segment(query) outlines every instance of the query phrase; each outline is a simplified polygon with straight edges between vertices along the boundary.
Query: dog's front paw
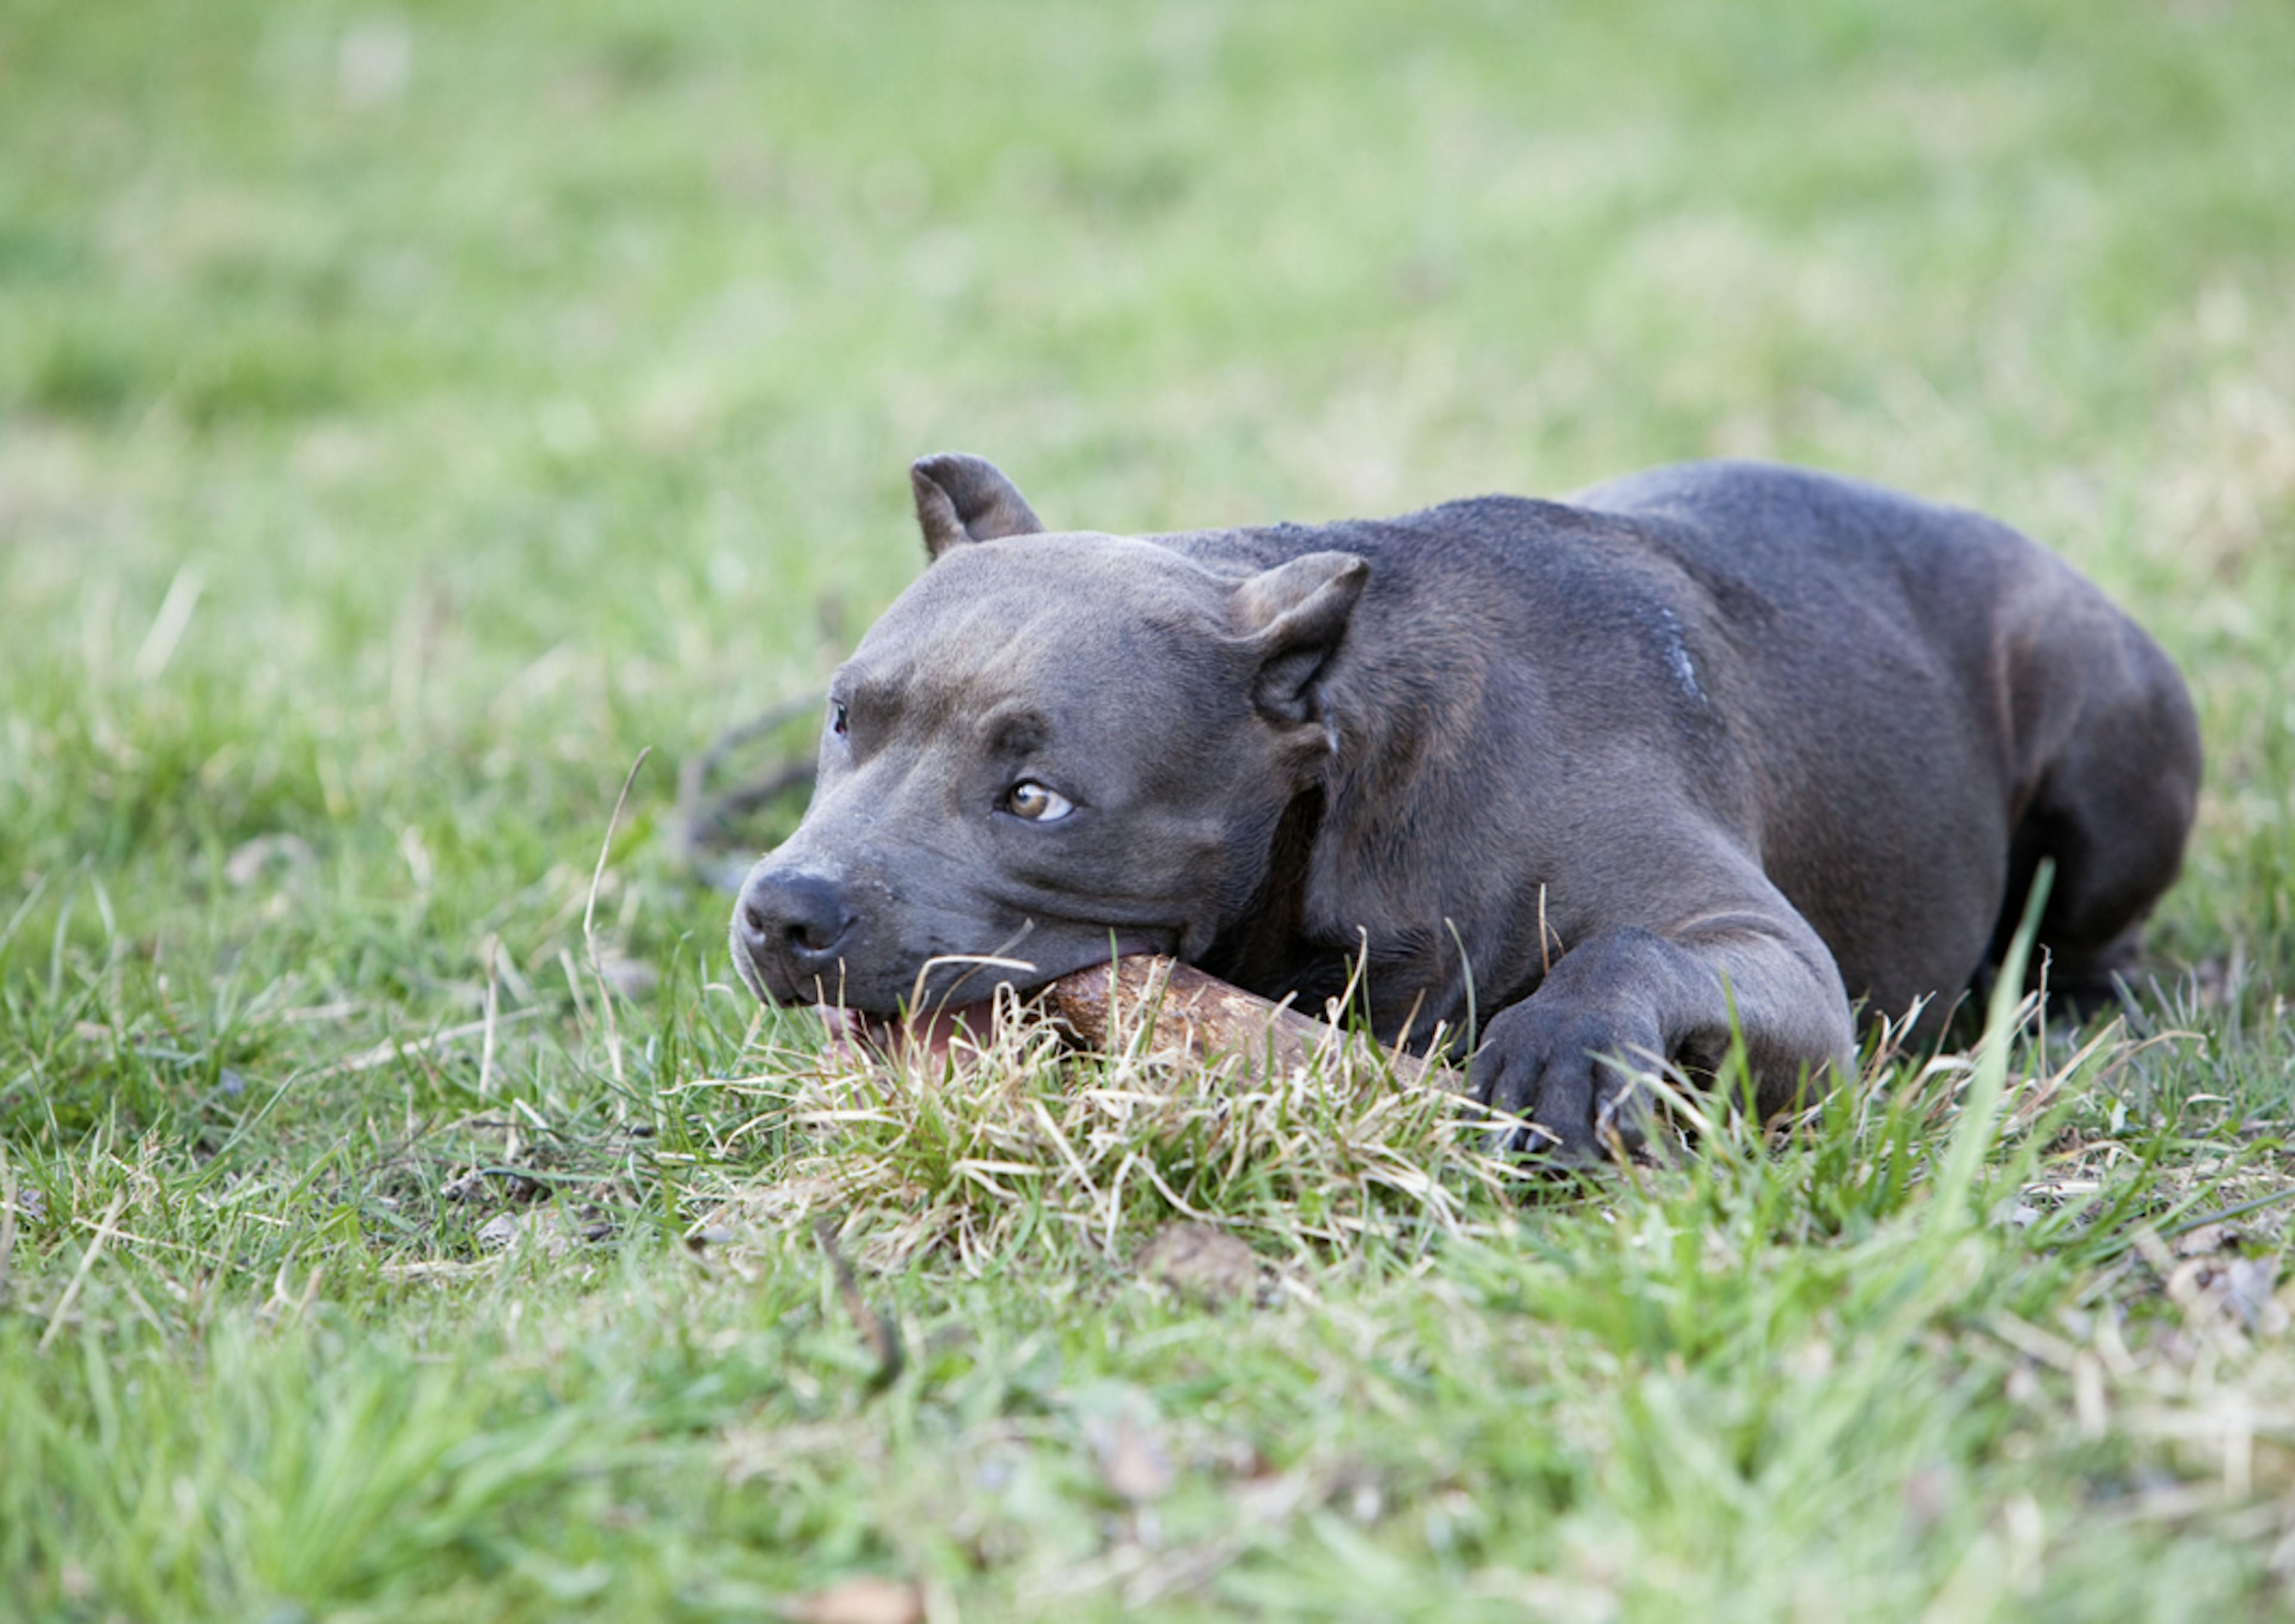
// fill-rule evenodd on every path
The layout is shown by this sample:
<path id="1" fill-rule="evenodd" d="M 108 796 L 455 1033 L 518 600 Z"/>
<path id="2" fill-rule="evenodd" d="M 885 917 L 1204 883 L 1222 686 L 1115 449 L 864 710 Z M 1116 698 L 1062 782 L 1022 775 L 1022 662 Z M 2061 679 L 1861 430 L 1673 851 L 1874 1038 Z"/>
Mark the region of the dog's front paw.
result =
<path id="1" fill-rule="evenodd" d="M 1659 1062 L 1662 1041 L 1654 1023 L 1636 1019 L 1629 1013 L 1564 1000 L 1542 1001 L 1536 996 L 1494 1016 L 1469 1068 L 1473 1097 L 1494 1114 L 1527 1122 L 1506 1125 L 1501 1141 L 1509 1152 L 1532 1155 L 1555 1164 L 1580 1165 L 1644 1147 L 1648 1137 L 1649 1095 L 1636 1076 Z"/>

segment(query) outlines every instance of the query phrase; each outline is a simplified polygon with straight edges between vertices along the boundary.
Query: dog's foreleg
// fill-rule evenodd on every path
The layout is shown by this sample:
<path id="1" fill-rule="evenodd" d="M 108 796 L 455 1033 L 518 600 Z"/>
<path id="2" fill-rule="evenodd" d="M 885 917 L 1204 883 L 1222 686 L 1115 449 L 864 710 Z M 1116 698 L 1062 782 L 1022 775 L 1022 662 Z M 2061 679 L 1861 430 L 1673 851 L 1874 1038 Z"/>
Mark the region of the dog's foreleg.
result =
<path id="1" fill-rule="evenodd" d="M 1833 959 L 1813 930 L 1775 894 L 1757 906 L 1705 910 L 1667 929 L 1628 926 L 1598 932 L 1571 947 L 1531 996 L 1496 1015 L 1471 1065 L 1474 1097 L 1496 1111 L 1529 1121 L 1520 1146 L 1563 1162 L 1580 1162 L 1640 1147 L 1646 1138 L 1649 1096 L 1638 1079 L 1664 1064 L 1710 1075 L 1740 1039 L 1756 1086 L 1757 1106 L 1765 1116 L 1821 1093 L 1852 1072 L 1853 1032 L 1847 1000 Z"/>

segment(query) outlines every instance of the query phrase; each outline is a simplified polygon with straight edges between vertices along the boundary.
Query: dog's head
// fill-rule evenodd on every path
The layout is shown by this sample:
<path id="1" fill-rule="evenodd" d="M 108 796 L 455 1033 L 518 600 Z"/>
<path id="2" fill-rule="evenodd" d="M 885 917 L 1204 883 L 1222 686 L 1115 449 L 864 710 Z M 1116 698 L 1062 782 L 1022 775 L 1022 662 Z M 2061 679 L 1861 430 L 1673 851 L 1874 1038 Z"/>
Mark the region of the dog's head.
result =
<path id="1" fill-rule="evenodd" d="M 944 454 L 917 462 L 911 477 L 931 565 L 870 630 L 829 688 L 814 799 L 796 835 L 752 869 L 734 912 L 735 963 L 761 999 L 830 1003 L 876 1015 L 974 1002 L 1004 982 L 1024 991 L 1119 951 L 1198 954 L 1252 898 L 1284 808 L 1320 776 L 1332 747 L 1319 686 L 1368 574 L 1364 560 L 1346 552 L 1311 552 L 1261 571 L 1221 575 L 1156 542 L 1088 533 L 1047 534 L 1017 489 L 984 460 Z"/>

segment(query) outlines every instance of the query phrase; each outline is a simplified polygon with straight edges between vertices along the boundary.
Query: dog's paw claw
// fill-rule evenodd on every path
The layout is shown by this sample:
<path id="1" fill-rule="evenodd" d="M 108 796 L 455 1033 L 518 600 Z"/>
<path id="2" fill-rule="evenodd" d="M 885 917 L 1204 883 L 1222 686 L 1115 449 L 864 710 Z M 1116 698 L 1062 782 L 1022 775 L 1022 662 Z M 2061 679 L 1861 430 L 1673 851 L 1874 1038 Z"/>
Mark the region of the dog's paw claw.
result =
<path id="1" fill-rule="evenodd" d="M 1598 1011 L 1562 1004 L 1542 1008 L 1534 998 L 1501 1014 L 1471 1065 L 1473 1095 L 1499 1123 L 1492 1132 L 1496 1153 L 1561 1168 L 1621 1158 L 1640 1150 L 1647 1140 L 1647 1096 L 1631 1074 L 1620 1071 L 1616 1057 L 1650 1048 L 1646 1035 Z"/>

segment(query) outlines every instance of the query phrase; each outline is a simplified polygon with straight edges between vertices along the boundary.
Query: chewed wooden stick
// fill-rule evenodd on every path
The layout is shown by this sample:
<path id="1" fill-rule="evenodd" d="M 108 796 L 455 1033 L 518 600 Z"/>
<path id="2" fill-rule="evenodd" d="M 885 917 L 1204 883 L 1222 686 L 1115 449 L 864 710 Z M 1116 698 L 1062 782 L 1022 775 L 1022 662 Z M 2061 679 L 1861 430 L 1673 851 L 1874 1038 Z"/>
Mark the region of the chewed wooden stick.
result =
<path id="1" fill-rule="evenodd" d="M 1145 1026 L 1150 1032 L 1146 1052 L 1152 1058 L 1168 1061 L 1200 1061 L 1228 1054 L 1283 1071 L 1307 1065 L 1315 1056 L 1335 1056 L 1349 1038 L 1342 1030 L 1232 985 L 1168 956 L 1137 956 L 1082 968 L 1053 981 L 1048 988 L 1049 1008 L 1086 1046 L 1107 1050 L 1122 1049 Z M 1413 1084 L 1430 1080 L 1428 1060 L 1385 1049 L 1396 1076 Z"/>

